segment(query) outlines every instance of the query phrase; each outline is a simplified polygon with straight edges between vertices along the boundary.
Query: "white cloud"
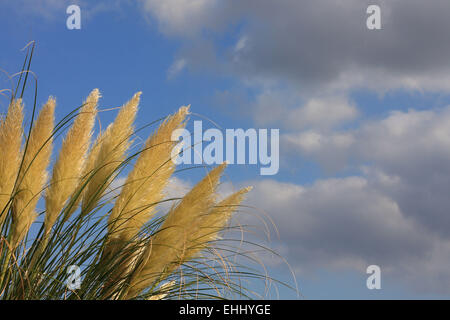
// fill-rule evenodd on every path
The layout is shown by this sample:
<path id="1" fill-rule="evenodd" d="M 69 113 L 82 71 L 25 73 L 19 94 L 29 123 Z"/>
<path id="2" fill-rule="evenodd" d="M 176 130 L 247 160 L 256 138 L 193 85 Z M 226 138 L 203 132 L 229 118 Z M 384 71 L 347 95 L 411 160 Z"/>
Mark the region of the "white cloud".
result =
<path id="1" fill-rule="evenodd" d="M 175 176 L 172 176 L 169 181 L 169 182 L 164 191 L 164 199 L 167 200 L 162 202 L 158 204 L 157 208 L 162 214 L 168 213 L 172 206 L 178 203 L 178 199 L 182 198 L 192 187 L 191 183 L 183 179 L 179 178 Z M 175 200 L 168 200 L 173 199 Z"/>
<path id="2" fill-rule="evenodd" d="M 314 130 L 303 131 L 283 134 L 281 137 L 282 148 L 287 156 L 298 156 L 298 154 L 311 158 L 317 161 L 326 169 L 330 171 L 337 171 L 343 169 L 347 166 L 350 157 L 351 151 L 355 144 L 355 137 L 353 133 L 345 132 L 322 132 Z"/>
<path id="3" fill-rule="evenodd" d="M 450 43 L 447 31 L 450 27 L 447 13 L 450 9 L 450 3 L 445 0 L 436 0 L 428 6 L 421 0 L 380 1 L 383 30 L 374 33 L 366 28 L 366 9 L 372 2 L 368 0 L 354 0 L 340 1 L 328 0 L 317 2 L 260 0 L 257 5 L 250 0 L 142 0 L 143 8 L 158 20 L 162 32 L 186 40 L 183 50 L 192 46 L 192 38 L 201 38 L 214 46 L 214 53 L 222 58 L 219 69 L 225 73 L 236 75 L 242 80 L 256 84 L 260 81 L 290 82 L 295 83 L 298 91 L 316 96 L 322 93 L 343 92 L 357 88 L 367 88 L 383 91 L 402 88 L 417 90 L 450 90 L 450 82 L 448 58 L 450 51 Z M 216 46 L 216 32 L 237 31 L 236 40 L 224 51 L 222 46 Z M 190 60 L 195 58 L 196 50 L 192 50 Z"/>
<path id="4" fill-rule="evenodd" d="M 236 44 L 234 48 L 234 52 L 237 53 L 240 51 L 244 50 L 248 45 L 248 40 L 247 36 L 241 36 Z"/>
<path id="5" fill-rule="evenodd" d="M 259 0 L 257 5 L 249 0 L 139 0 L 139 7 L 144 14 L 157 21 L 161 32 L 185 40 L 181 50 L 193 55 L 184 57 L 189 61 L 194 61 L 197 53 L 192 41 L 208 42 L 212 49 L 208 54 L 217 56 L 204 62 L 208 67 L 240 77 L 244 81 L 256 84 L 262 81 L 289 82 L 296 84 L 298 91 L 315 95 L 325 92 L 341 92 L 363 87 L 381 91 L 402 88 L 418 90 L 450 90 L 450 82 L 448 58 L 450 51 L 448 31 L 450 23 L 446 13 L 450 10 L 450 3 L 445 0 L 435 0 L 432 5 L 426 5 L 420 0 L 379 1 L 382 10 L 383 28 L 380 32 L 371 32 L 365 27 L 366 10 L 371 0 L 353 0 L 343 1 L 325 0 L 320 2 Z M 74 1 L 62 0 L 35 0 L 31 6 L 24 0 L 18 0 L 8 7 L 22 13 L 31 13 L 52 19 L 65 14 L 64 9 L 70 4 L 80 4 L 84 17 L 89 17 L 100 12 L 113 10 L 120 11 L 122 5 L 130 3 L 123 0 L 90 2 L 83 0 Z M 226 31 L 230 34 L 237 31 L 236 39 L 225 48 L 217 46 L 218 40 Z M 204 67 L 200 61 L 195 66 Z"/>
<path id="6" fill-rule="evenodd" d="M 31 6 L 28 1 L 24 0 L 14 1 L 14 6 L 12 7 L 22 14 L 32 15 L 36 15 L 44 18 L 48 20 L 54 19 L 58 12 L 62 16 L 66 15 L 65 9 L 71 4 L 75 4 L 80 5 L 80 1 L 58 0 L 35 0 Z"/>
<path id="7" fill-rule="evenodd" d="M 406 112 L 400 111 L 392 111 L 389 116 L 381 120 L 365 122 L 361 124 L 359 128 L 346 131 L 339 131 L 323 132 L 315 130 L 300 131 L 283 135 L 282 140 L 288 152 L 296 152 L 313 158 L 325 164 L 328 158 L 332 161 L 336 158 L 350 159 L 359 159 L 359 161 L 370 161 L 392 172 L 398 171 L 412 173 L 420 166 L 427 167 L 429 171 L 435 168 L 441 168 L 440 164 L 450 157 L 450 106 L 444 109 L 423 111 L 410 110 Z"/>
<path id="8" fill-rule="evenodd" d="M 268 212 L 280 231 L 281 242 L 286 253 L 285 257 L 301 278 L 303 272 L 311 273 L 318 269 L 325 269 L 329 271 L 350 270 L 363 273 L 368 265 L 375 264 L 381 266 L 383 274 L 396 279 L 406 285 L 422 291 L 437 293 L 450 293 L 450 272 L 447 268 L 450 262 L 450 241 L 428 230 L 417 220 L 411 218 L 407 213 L 403 212 L 397 201 L 384 190 L 380 190 L 374 185 L 378 182 L 366 177 L 350 177 L 346 178 L 320 180 L 308 187 L 268 180 L 253 183 L 255 188 L 250 195 L 249 203 Z"/>
<path id="9" fill-rule="evenodd" d="M 289 112 L 286 118 L 287 127 L 297 129 L 305 127 L 312 127 L 317 129 L 326 128 L 331 128 L 337 125 L 347 122 L 356 118 L 358 114 L 358 111 L 356 107 L 348 102 L 347 99 L 340 97 L 326 97 L 324 98 L 313 98 L 304 105 Z"/>
<path id="10" fill-rule="evenodd" d="M 246 109 L 249 114 L 258 126 L 277 126 L 289 131 L 295 131 L 308 129 L 319 130 L 324 132 L 355 120 L 359 115 L 359 109 L 347 98 L 340 95 L 331 95 L 309 96 L 297 94 L 292 87 L 284 88 L 273 88 L 269 86 L 264 88 L 253 98 L 238 102 L 233 101 L 233 96 L 239 96 L 240 92 L 224 92 L 219 96 L 222 101 L 218 101 L 219 104 L 231 105 L 231 109 Z"/>
<path id="11" fill-rule="evenodd" d="M 187 36 L 191 36 L 202 31 L 203 26 L 210 21 L 210 14 L 217 4 L 217 0 L 166 0 L 162 1 L 158 0 L 140 0 L 141 3 L 145 11 L 157 19 L 160 26 L 160 30 L 164 33 Z"/>
<path id="12" fill-rule="evenodd" d="M 186 60 L 182 58 L 175 60 L 169 68 L 167 72 L 167 76 L 170 80 L 171 79 L 177 76 L 186 66 Z"/>
<path id="13" fill-rule="evenodd" d="M 187 180 L 176 176 L 172 176 L 169 181 L 169 182 L 164 191 L 164 199 L 180 199 L 194 187 L 194 184 Z M 237 191 L 236 189 L 230 181 L 223 181 L 219 186 L 217 190 L 218 200 L 219 201 Z M 170 210 L 171 206 L 175 204 L 179 200 L 170 200 L 159 204 L 159 208 L 162 212 L 166 213 Z M 205 175 L 208 173 L 205 171 Z"/>
<path id="14" fill-rule="evenodd" d="M 392 112 L 383 119 L 364 122 L 358 128 L 346 131 L 323 132 L 310 130 L 283 135 L 284 150 L 288 149 L 295 154 L 293 160 L 298 161 L 299 155 L 308 156 L 336 170 L 346 167 L 360 170 L 360 176 L 319 180 L 310 185 L 304 186 L 267 180 L 255 183 L 251 203 L 271 213 L 280 230 L 283 243 L 289 251 L 289 262 L 301 270 L 311 270 L 315 268 L 349 268 L 361 271 L 369 264 L 377 264 L 394 277 L 418 289 L 433 293 L 450 293 L 450 218 L 448 211 L 450 200 L 448 193 L 450 189 L 450 107 L 440 109 L 424 111 L 413 110 Z"/>

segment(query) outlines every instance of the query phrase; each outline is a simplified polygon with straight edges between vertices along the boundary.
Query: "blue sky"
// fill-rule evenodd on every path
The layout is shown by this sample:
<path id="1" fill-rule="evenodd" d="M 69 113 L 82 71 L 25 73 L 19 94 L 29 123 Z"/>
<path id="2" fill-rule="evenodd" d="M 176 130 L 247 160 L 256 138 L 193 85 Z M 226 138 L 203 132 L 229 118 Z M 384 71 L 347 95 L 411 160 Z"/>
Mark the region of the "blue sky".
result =
<path id="1" fill-rule="evenodd" d="M 278 226 L 280 237 L 271 243 L 287 260 L 295 272 L 301 293 L 308 299 L 450 298 L 450 219 L 447 214 L 450 204 L 446 193 L 450 186 L 450 38 L 446 33 L 450 25 L 448 1 L 435 0 L 425 5 L 419 0 L 375 1 L 381 8 L 382 30 L 368 30 L 365 24 L 368 1 L 274 1 L 194 0 L 88 1 L 1 1 L 0 20 L 1 40 L 0 67 L 11 74 L 20 70 L 25 54 L 20 50 L 31 40 L 38 42 L 32 68 L 38 79 L 38 103 L 42 104 L 49 95 L 56 96 L 59 119 L 79 104 L 94 87 L 102 92 L 101 109 L 118 107 L 138 91 L 143 91 L 137 127 L 174 112 L 182 105 L 191 104 L 192 119 L 210 119 L 223 128 L 280 128 L 280 170 L 276 176 L 260 176 L 258 166 L 231 165 L 224 179 L 235 188 L 250 184 L 255 187 L 247 203 L 264 209 Z M 367 290 L 365 268 L 371 264 L 380 265 L 382 272 L 382 290 Z M 67 30 L 65 8 L 74 2 L 81 7 L 81 30 Z M 286 280 L 287 267 L 278 261 L 269 260 L 273 277 Z M 178 175 L 185 184 L 193 184 L 202 172 L 194 171 Z M 116 114 L 109 111 L 100 113 L 102 124 L 108 124 Z M 281 298 L 297 298 L 293 291 L 281 290 Z M 33 98 L 29 94 L 24 101 L 29 107 Z M 0 109 L 4 110 L 7 102 L 3 99 Z M 9 87 L 3 76 L 2 87 Z"/>

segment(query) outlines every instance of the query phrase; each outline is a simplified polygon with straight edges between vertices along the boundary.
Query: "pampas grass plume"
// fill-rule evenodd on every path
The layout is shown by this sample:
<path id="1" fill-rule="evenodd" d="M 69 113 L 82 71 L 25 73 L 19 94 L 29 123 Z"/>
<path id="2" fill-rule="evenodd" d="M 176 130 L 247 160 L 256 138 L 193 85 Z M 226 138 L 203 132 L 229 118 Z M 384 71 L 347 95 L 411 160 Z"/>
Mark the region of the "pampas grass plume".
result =
<path id="1" fill-rule="evenodd" d="M 24 237 L 36 217 L 35 207 L 43 190 L 48 177 L 47 168 L 49 163 L 52 150 L 52 134 L 54 127 L 54 119 L 55 99 L 50 98 L 42 109 L 30 133 L 27 146 L 23 156 L 23 163 L 20 169 L 16 193 L 14 197 L 13 206 L 13 230 L 11 238 L 12 247 L 16 247 Z"/>
<path id="2" fill-rule="evenodd" d="M 216 189 L 221 175 L 226 166 L 225 162 L 212 170 L 190 191 L 186 194 L 178 205 L 168 213 L 167 217 L 160 229 L 155 235 L 148 249 L 151 253 L 145 265 L 140 273 L 132 281 L 128 295 L 129 298 L 133 297 L 141 291 L 156 281 L 161 281 L 169 274 L 180 265 L 198 252 L 197 247 L 192 245 L 198 240 L 199 235 L 195 230 L 199 228 L 198 223 L 203 220 L 214 206 L 216 195 Z M 217 219 L 216 215 L 213 219 Z"/>
<path id="3" fill-rule="evenodd" d="M 15 99 L 9 104 L 8 112 L 5 118 L 0 120 L 0 145 L 2 149 L 0 153 L 0 230 L 6 217 L 11 200 L 11 197 L 18 172 L 20 164 L 20 151 L 22 140 L 23 105 L 21 99 Z"/>
<path id="4" fill-rule="evenodd" d="M 126 241 L 132 239 L 138 233 L 141 228 L 151 217 L 155 211 L 155 207 L 162 199 L 164 190 L 175 168 L 171 155 L 175 142 L 170 139 L 173 131 L 184 126 L 184 120 L 188 113 L 188 107 L 181 107 L 176 113 L 165 120 L 156 132 L 148 139 L 135 164 L 133 169 L 128 176 L 109 218 L 110 223 L 110 227 L 109 231 L 113 238 L 121 238 Z"/>
<path id="5" fill-rule="evenodd" d="M 190 106 L 184 106 L 163 121 L 158 128 L 145 142 L 139 153 L 129 157 L 127 153 L 133 142 L 134 124 L 142 92 L 137 92 L 120 110 L 113 123 L 98 135 L 91 147 L 91 140 L 100 92 L 95 88 L 85 100 L 63 140 L 49 180 L 47 170 L 52 152 L 53 138 L 67 123 L 67 116 L 55 127 L 54 113 L 56 102 L 51 96 L 39 113 L 30 130 L 28 138 L 23 147 L 23 107 L 21 99 L 11 99 L 6 117 L 0 120 L 0 196 L 0 230 L 5 231 L 0 240 L 0 297 L 13 298 L 39 298 L 66 297 L 67 289 L 62 282 L 68 265 L 83 265 L 84 281 L 81 287 L 68 298 L 93 299 L 131 299 L 144 297 L 150 300 L 158 300 L 174 294 L 176 283 L 184 287 L 183 281 L 172 281 L 177 270 L 184 271 L 189 262 L 209 258 L 200 254 L 206 250 L 215 255 L 213 243 L 227 227 L 231 217 L 251 188 L 243 188 L 218 202 L 217 189 L 226 164 L 221 164 L 211 170 L 163 216 L 153 219 L 158 204 L 166 200 L 164 192 L 175 169 L 175 164 L 172 158 L 177 141 L 172 140 L 173 131 L 185 127 Z M 119 173 L 136 156 L 135 161 L 118 195 L 111 198 L 115 200 L 107 212 L 98 214 L 98 210 L 110 201 L 104 201 L 107 188 L 117 179 Z M 25 241 L 34 230 L 31 226 L 37 217 L 37 204 L 43 194 L 45 202 L 43 225 L 32 242 Z M 213 266 L 209 269 L 206 261 L 206 268 L 197 271 L 207 277 L 203 284 L 210 284 L 209 279 L 216 277 L 218 285 L 228 286 Z M 81 211 L 73 220 L 69 218 L 81 203 Z M 193 279 L 195 271 L 186 277 Z"/>
<path id="6" fill-rule="evenodd" d="M 137 113 L 141 92 L 137 92 L 121 109 L 115 120 L 99 138 L 96 142 L 89 156 L 88 160 L 86 176 L 89 180 L 86 190 L 83 196 L 82 211 L 89 211 L 95 207 L 113 178 L 113 175 L 116 170 L 125 159 L 125 154 L 132 142 L 130 138 L 134 132 L 134 128 L 133 124 Z"/>
<path id="7" fill-rule="evenodd" d="M 66 202 L 76 189 L 79 184 L 79 180 L 83 169 L 86 153 L 89 147 L 92 132 L 97 112 L 97 105 L 100 94 L 98 89 L 94 89 L 89 95 L 76 118 L 72 126 L 67 133 L 60 150 L 59 156 L 53 168 L 53 172 L 49 187 L 45 197 L 46 206 L 45 225 L 45 230 L 48 234 L 51 228 L 58 217 Z"/>

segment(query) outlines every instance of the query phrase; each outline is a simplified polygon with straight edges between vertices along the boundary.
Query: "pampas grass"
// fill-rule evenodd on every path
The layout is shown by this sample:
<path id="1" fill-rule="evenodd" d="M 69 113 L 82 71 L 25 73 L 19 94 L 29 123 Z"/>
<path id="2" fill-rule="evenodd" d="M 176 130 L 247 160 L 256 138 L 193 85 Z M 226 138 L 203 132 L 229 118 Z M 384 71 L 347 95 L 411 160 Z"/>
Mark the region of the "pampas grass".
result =
<path id="1" fill-rule="evenodd" d="M 132 99 L 122 107 L 114 122 L 106 129 L 105 133 L 100 135 L 93 147 L 89 156 L 87 167 L 85 171 L 85 178 L 90 177 L 89 182 L 86 187 L 86 191 L 83 196 L 83 200 L 82 207 L 85 212 L 95 207 L 113 178 L 113 175 L 117 168 L 125 159 L 126 152 L 132 143 L 131 139 L 134 129 L 133 125 L 138 108 L 141 92 L 137 92 Z"/>
<path id="2" fill-rule="evenodd" d="M 20 165 L 20 150 L 22 142 L 22 134 L 23 108 L 21 99 L 14 99 L 10 104 L 6 118 L 1 120 L 0 125 L 0 146 L 2 146 L 2 152 L 0 152 L 0 206 L 1 210 L 0 215 L 0 229 L 1 229 L 10 205 L 12 193 Z"/>
<path id="3" fill-rule="evenodd" d="M 132 280 L 127 297 L 132 298 L 138 293 L 156 282 L 161 282 L 184 262 L 188 261 L 202 250 L 217 237 L 219 232 L 226 226 L 231 214 L 243 199 L 245 194 L 251 188 L 245 188 L 232 195 L 215 206 L 216 189 L 218 184 L 220 175 L 226 165 L 220 165 L 213 170 L 183 198 L 178 206 L 171 210 L 160 229 L 155 235 L 151 243 L 147 248 L 149 252 L 142 269 Z"/>
<path id="4" fill-rule="evenodd" d="M 36 217 L 36 205 L 43 191 L 48 176 L 47 169 L 49 164 L 52 147 L 52 132 L 54 128 L 54 118 L 55 100 L 50 97 L 48 101 L 44 106 L 41 111 L 27 141 L 24 152 L 23 159 L 18 176 L 18 181 L 13 199 L 12 218 L 12 224 L 13 230 L 11 236 L 11 246 L 15 249 L 25 236 Z"/>
<path id="5" fill-rule="evenodd" d="M 230 294 L 247 297 L 248 292 L 242 285 L 242 277 L 257 278 L 267 282 L 267 274 L 254 272 L 242 272 L 247 266 L 237 264 L 235 258 L 243 259 L 248 257 L 236 247 L 222 251 L 219 244 L 233 217 L 250 188 L 244 188 L 219 202 L 217 189 L 226 164 L 215 167 L 181 199 L 168 199 L 165 190 L 176 168 L 171 156 L 176 142 L 171 140 L 172 131 L 186 126 L 189 108 L 185 106 L 161 121 L 159 126 L 138 152 L 130 152 L 136 134 L 134 123 L 139 106 L 141 93 L 137 93 L 121 107 L 115 120 L 91 142 L 100 96 L 98 88 L 92 91 L 82 105 L 55 124 L 54 116 L 56 100 L 50 97 L 26 133 L 23 127 L 24 111 L 22 99 L 29 71 L 22 69 L 16 90 L 12 92 L 7 113 L 0 123 L 0 227 L 0 299 L 161 299 L 191 297 L 223 298 Z M 73 264 L 81 268 L 82 281 L 81 288 L 71 288 L 67 282 L 67 268 Z M 62 144 L 55 156 L 55 162 L 50 169 L 53 140 L 64 132 Z M 166 201 L 174 201 L 169 213 L 156 215 L 158 205 Z M 27 53 L 27 59 L 31 60 L 34 45 Z M 129 172 L 125 180 L 120 176 L 123 172 Z M 110 192 L 115 187 L 120 189 L 118 193 Z M 117 181 L 126 181 L 118 187 Z M 22 93 L 17 92 L 22 84 Z"/>
<path id="6" fill-rule="evenodd" d="M 45 222 L 45 233 L 48 234 L 70 196 L 75 190 L 79 183 L 82 171 L 84 166 L 86 154 L 90 144 L 90 140 L 97 110 L 97 104 L 100 97 L 99 89 L 94 89 L 87 98 L 72 126 L 69 130 L 64 140 L 57 160 L 53 168 L 52 177 L 45 196 L 46 207 Z"/>
<path id="7" fill-rule="evenodd" d="M 140 229 L 151 217 L 155 211 L 155 207 L 162 199 L 163 195 L 162 193 L 175 169 L 174 163 L 171 160 L 170 155 L 175 144 L 171 139 L 172 132 L 184 125 L 183 121 L 188 113 L 188 107 L 181 107 L 175 114 L 165 120 L 156 132 L 147 141 L 144 148 L 139 156 L 133 169 L 128 176 L 121 193 L 116 201 L 109 218 L 110 222 L 110 234 L 115 238 L 121 238 L 127 241 L 131 239 L 138 233 Z"/>

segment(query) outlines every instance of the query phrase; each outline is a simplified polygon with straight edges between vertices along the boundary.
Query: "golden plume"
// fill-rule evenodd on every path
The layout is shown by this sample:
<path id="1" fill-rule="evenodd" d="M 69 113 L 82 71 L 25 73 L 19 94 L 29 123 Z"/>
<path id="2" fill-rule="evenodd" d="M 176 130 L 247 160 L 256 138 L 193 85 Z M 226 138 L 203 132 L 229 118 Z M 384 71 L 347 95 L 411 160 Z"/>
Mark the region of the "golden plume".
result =
<path id="1" fill-rule="evenodd" d="M 95 140 L 90 149 L 87 157 L 85 163 L 79 183 L 77 190 L 71 195 L 71 199 L 69 200 L 70 206 L 64 217 L 66 222 L 70 217 L 76 210 L 83 199 L 87 189 L 86 186 L 89 181 L 90 176 L 93 174 L 96 160 L 99 154 L 101 148 L 102 142 L 111 126 L 108 126 L 104 132 L 99 132 Z"/>
<path id="2" fill-rule="evenodd" d="M 50 159 L 52 148 L 52 134 L 54 127 L 54 117 L 55 101 L 51 96 L 42 109 L 31 131 L 23 157 L 23 162 L 19 172 L 17 188 L 13 203 L 13 228 L 11 238 L 12 247 L 15 248 L 25 236 L 36 217 L 35 208 L 48 177 L 47 169 Z"/>
<path id="3" fill-rule="evenodd" d="M 109 232 L 112 238 L 120 238 L 127 241 L 136 236 L 143 225 L 148 222 L 155 210 L 155 206 L 162 200 L 164 190 L 175 168 L 171 155 L 175 142 L 171 140 L 173 131 L 184 126 L 184 122 L 185 118 L 188 113 L 188 107 L 181 107 L 175 114 L 167 118 L 161 125 L 157 131 L 148 139 L 135 164 L 133 169 L 128 176 L 121 192 L 115 203 L 109 218 Z"/>
<path id="4" fill-rule="evenodd" d="M 100 94 L 98 89 L 94 89 L 89 95 L 80 110 L 72 126 L 69 130 L 62 144 L 58 158 L 53 168 L 53 172 L 49 187 L 45 196 L 46 204 L 45 227 L 45 233 L 48 234 L 70 196 L 77 188 L 83 168 L 87 151 L 89 147 L 92 132 L 97 112 L 97 105 Z"/>
<path id="5" fill-rule="evenodd" d="M 228 219 L 229 213 L 234 210 L 227 210 L 219 215 L 220 209 L 214 208 L 216 193 L 216 189 L 221 175 L 226 165 L 225 163 L 213 169 L 189 192 L 185 195 L 177 206 L 169 212 L 162 226 L 156 233 L 147 248 L 148 253 L 143 255 L 148 255 L 147 260 L 141 271 L 132 279 L 128 293 L 126 298 L 133 298 L 143 290 L 151 285 L 156 281 L 161 281 L 164 279 L 184 262 L 190 259 L 204 247 L 198 244 L 203 244 L 213 239 L 222 228 L 215 227 L 214 232 L 207 228 L 210 222 L 208 217 L 217 225 L 219 221 L 222 227 Z M 244 193 L 249 190 L 244 190 L 233 196 L 225 204 L 232 201 L 240 201 Z M 211 214 L 212 210 L 218 210 Z"/>
<path id="6" fill-rule="evenodd" d="M 114 122 L 107 129 L 104 134 L 99 137 L 98 143 L 95 144 L 89 157 L 87 168 L 86 177 L 89 181 L 83 195 L 82 206 L 82 210 L 88 212 L 95 207 L 114 177 L 115 171 L 125 159 L 125 154 L 132 142 L 130 138 L 134 131 L 134 122 L 138 108 L 141 92 L 137 92 L 121 109 Z"/>
<path id="7" fill-rule="evenodd" d="M 15 99 L 10 103 L 6 117 L 0 121 L 0 145 L 2 148 L 0 154 L 0 229 L 6 217 L 10 206 L 11 196 L 17 177 L 20 164 L 20 151 L 22 140 L 23 105 L 21 99 Z"/>

